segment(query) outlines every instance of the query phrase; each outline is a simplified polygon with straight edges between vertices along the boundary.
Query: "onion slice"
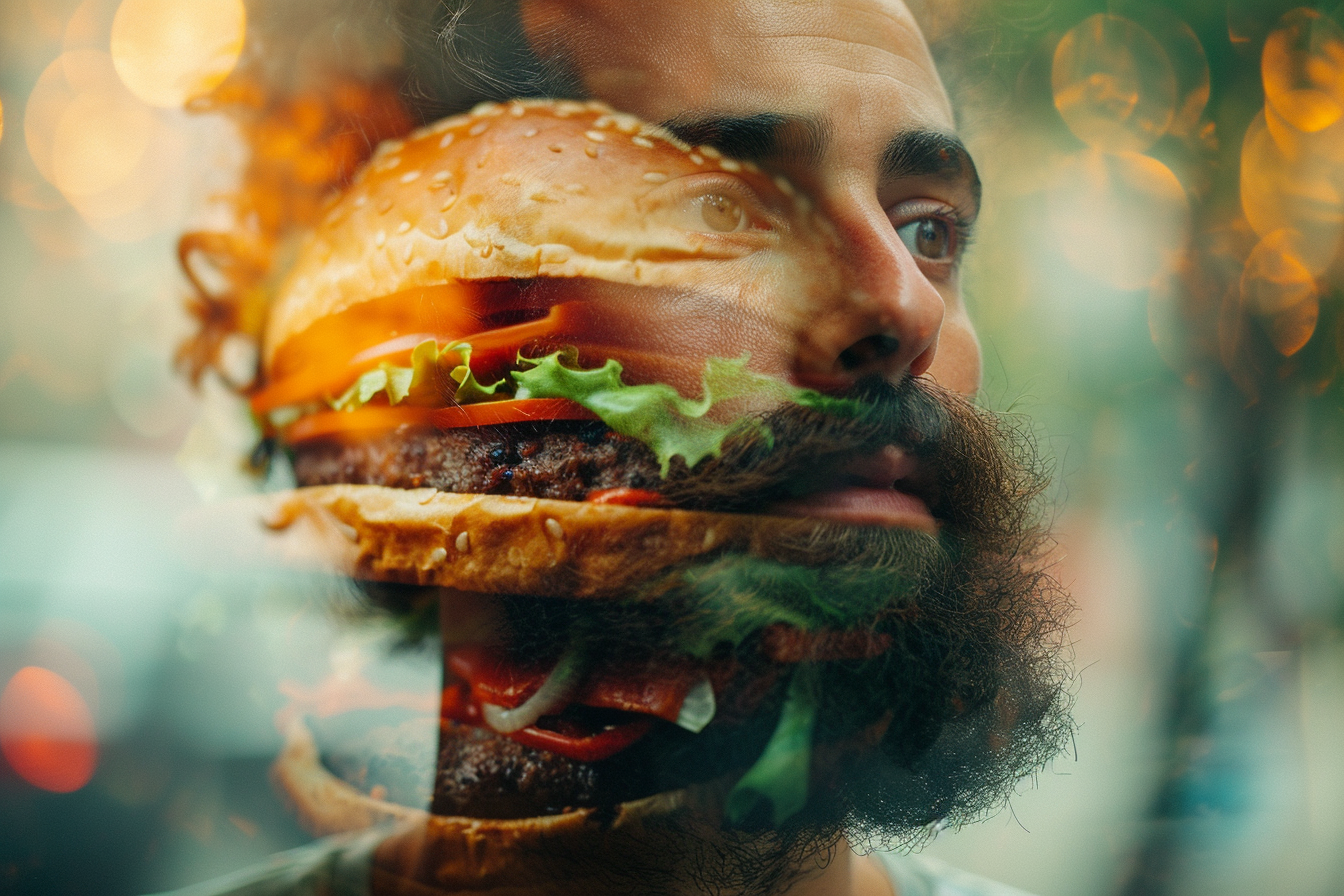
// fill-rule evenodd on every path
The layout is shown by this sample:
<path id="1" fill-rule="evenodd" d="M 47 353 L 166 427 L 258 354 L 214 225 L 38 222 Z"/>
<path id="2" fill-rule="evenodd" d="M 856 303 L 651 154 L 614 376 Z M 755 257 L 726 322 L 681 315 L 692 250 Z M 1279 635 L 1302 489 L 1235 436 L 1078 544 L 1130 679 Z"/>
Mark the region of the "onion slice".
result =
<path id="1" fill-rule="evenodd" d="M 707 677 L 702 677 L 686 694 L 676 721 L 677 725 L 693 733 L 700 733 L 714 717 L 716 710 L 715 696 L 712 685 Z"/>
<path id="2" fill-rule="evenodd" d="M 552 714 L 566 705 L 581 681 L 586 668 L 586 658 L 581 650 L 570 648 L 559 660 L 547 678 L 533 695 L 516 708 L 506 709 L 498 705 L 486 703 L 481 704 L 483 718 L 490 727 L 501 734 L 510 734 L 531 726 L 544 715 Z"/>

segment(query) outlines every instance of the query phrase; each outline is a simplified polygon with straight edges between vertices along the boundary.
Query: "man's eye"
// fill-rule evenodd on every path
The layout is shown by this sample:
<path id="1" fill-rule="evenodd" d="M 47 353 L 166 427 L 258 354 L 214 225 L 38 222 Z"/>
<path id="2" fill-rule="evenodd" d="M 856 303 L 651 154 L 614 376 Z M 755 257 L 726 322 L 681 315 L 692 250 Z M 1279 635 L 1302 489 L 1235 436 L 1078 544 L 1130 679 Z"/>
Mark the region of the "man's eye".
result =
<path id="1" fill-rule="evenodd" d="M 731 197 L 717 193 L 703 195 L 699 200 L 700 212 L 704 224 L 712 231 L 722 233 L 735 232 L 743 228 L 746 222 L 746 216 L 740 203 Z"/>
<path id="2" fill-rule="evenodd" d="M 918 219 L 898 227 L 896 231 L 901 240 L 914 255 L 932 260 L 944 260 L 952 257 L 956 249 L 956 234 L 952 225 L 943 219 L 930 217 Z"/>

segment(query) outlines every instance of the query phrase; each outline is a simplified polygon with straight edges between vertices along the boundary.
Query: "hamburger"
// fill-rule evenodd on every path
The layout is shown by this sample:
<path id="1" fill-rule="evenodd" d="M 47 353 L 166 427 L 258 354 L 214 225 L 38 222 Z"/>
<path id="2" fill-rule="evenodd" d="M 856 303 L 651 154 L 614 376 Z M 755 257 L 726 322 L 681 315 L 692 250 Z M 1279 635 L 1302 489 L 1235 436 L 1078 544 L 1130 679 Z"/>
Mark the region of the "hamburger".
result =
<path id="1" fill-rule="evenodd" d="M 271 305 L 251 407 L 267 438 L 291 460 L 299 488 L 264 498 L 269 552 L 351 574 L 375 602 L 407 617 L 432 619 L 442 641 L 445 673 L 435 782 L 429 808 L 394 806 L 334 778 L 305 728 L 296 721 L 276 776 L 312 827 L 325 833 L 395 819 L 412 827 L 379 849 L 386 865 L 438 886 L 520 886 L 517 851 L 592 852 L 622 855 L 694 829 L 836 831 L 862 790 L 910 827 L 998 795 L 1063 736 L 1054 653 L 1025 650 L 1030 627 L 1003 622 L 994 594 L 950 584 L 949 556 L 989 537 L 990 526 L 1017 526 L 1034 483 L 973 439 L 957 440 L 945 406 L 914 384 L 834 394 L 798 373 L 827 369 L 823 333 L 864 298 L 847 284 L 842 248 L 822 216 L 785 181 L 596 103 L 535 101 L 483 106 L 381 146 L 305 242 Z M 949 755 L 960 777 L 936 766 L 930 747 L 960 723 L 964 750 Z M 964 772 L 991 755 L 1002 769 L 971 785 Z M 1004 651 L 979 648 L 1009 628 L 1023 643 Z M 998 488 L 988 518 L 970 496 Z M 972 477 L 940 461 L 989 465 Z M 864 780 L 846 783 L 840 770 L 859 768 Z"/>

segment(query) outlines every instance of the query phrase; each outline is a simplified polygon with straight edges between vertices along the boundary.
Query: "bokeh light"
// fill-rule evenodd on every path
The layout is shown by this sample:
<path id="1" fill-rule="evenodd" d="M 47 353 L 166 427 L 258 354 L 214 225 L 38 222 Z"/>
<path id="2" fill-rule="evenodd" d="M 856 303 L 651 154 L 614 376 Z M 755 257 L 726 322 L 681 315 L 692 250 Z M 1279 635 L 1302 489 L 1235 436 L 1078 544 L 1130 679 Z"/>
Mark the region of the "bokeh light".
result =
<path id="1" fill-rule="evenodd" d="M 1302 236 L 1288 229 L 1269 234 L 1257 244 L 1247 259 L 1240 282 L 1240 290 L 1245 309 L 1259 319 L 1275 349 L 1285 356 L 1291 356 L 1303 348 L 1312 337 L 1319 317 L 1319 290 L 1311 273 L 1301 261 L 1296 248 Z"/>
<path id="2" fill-rule="evenodd" d="M 1199 38 L 1188 23 L 1166 8 L 1154 5 L 1146 0 L 1111 0 L 1107 7 L 1112 13 L 1141 23 L 1144 30 L 1156 40 L 1163 50 L 1174 74 L 1176 91 L 1175 111 L 1166 132 L 1181 137 L 1198 136 L 1204 123 L 1203 115 L 1211 93 L 1211 76 L 1207 54 Z"/>
<path id="3" fill-rule="evenodd" d="M 1170 270 L 1184 249 L 1190 211 L 1184 189 L 1171 170 L 1155 159 L 1136 153 L 1109 154 L 1091 150 L 1080 153 L 1060 167 L 1047 199 L 1052 241 L 1077 269 L 1117 289 L 1138 289 L 1149 285 L 1160 273 Z"/>
<path id="4" fill-rule="evenodd" d="M 1284 153 L 1270 132 L 1266 112 L 1261 112 L 1248 128 L 1242 145 L 1240 180 L 1241 204 L 1247 219 L 1256 234 L 1262 238 L 1280 230 L 1292 230 L 1298 233 L 1297 249 L 1299 261 L 1314 275 L 1328 268 L 1337 253 L 1344 228 L 1344 199 L 1339 166 L 1322 157 L 1301 153 L 1293 157 Z"/>
<path id="5" fill-rule="evenodd" d="M 0 694 L 0 751 L 15 771 L 28 783 L 48 791 L 66 793 L 80 789 L 92 778 L 97 762 L 97 745 L 92 715 L 83 697 L 66 679 L 54 672 L 38 666 L 26 666 L 14 674 Z"/>
<path id="6" fill-rule="evenodd" d="M 65 52 L 46 68 L 30 95 L 25 117 L 25 135 L 32 160 L 44 177 L 67 196 L 86 196 L 117 185 L 133 171 L 149 144 L 154 122 L 152 113 L 120 84 L 107 53 L 88 49 Z"/>
<path id="7" fill-rule="evenodd" d="M 117 11 L 111 30 L 111 52 L 118 74 L 135 95 L 149 104 L 166 108 L 179 108 L 187 102 L 208 93 L 224 81 L 236 64 L 242 51 L 246 28 L 246 13 L 242 0 L 123 0 Z"/>
<path id="8" fill-rule="evenodd" d="M 1344 114 L 1344 29 L 1327 16 L 1313 9 L 1300 8 L 1287 13 L 1266 41 L 1262 56 L 1262 76 L 1267 102 L 1293 127 L 1308 133 L 1318 131 L 1339 121 Z"/>
<path id="9" fill-rule="evenodd" d="M 1100 13 L 1090 17 L 1066 33 L 1056 47 L 1052 68 L 1052 85 L 1055 106 L 1073 134 L 1094 148 L 1110 151 L 1142 151 L 1148 149 L 1167 131 L 1175 114 L 1177 94 L 1176 76 L 1170 59 L 1156 39 L 1136 23 L 1122 17 Z"/>
<path id="10" fill-rule="evenodd" d="M 87 90 L 76 96 L 63 112 L 53 135 L 51 162 L 53 182 L 68 197 L 80 197 L 92 195 L 123 182 L 138 164 L 149 144 L 153 120 L 148 110 L 118 90 Z"/>

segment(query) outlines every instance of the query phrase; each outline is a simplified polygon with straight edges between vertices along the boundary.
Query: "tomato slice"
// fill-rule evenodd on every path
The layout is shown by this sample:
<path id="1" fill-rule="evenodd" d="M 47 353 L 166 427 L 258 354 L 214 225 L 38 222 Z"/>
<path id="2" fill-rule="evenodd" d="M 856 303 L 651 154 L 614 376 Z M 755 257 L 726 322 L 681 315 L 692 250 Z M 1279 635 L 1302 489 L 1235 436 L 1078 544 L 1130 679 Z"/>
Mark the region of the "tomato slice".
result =
<path id="1" fill-rule="evenodd" d="M 666 506 L 669 502 L 665 497 L 657 492 L 649 490 L 626 487 L 619 487 L 606 489 L 594 490 L 586 494 L 585 501 L 589 503 L 602 504 L 613 504 L 629 506 Z"/>
<path id="2" fill-rule="evenodd" d="M 301 392 L 296 382 L 310 384 L 311 391 L 300 395 L 299 401 L 323 397 L 325 390 L 341 391 L 354 379 L 346 374 L 351 360 L 364 349 L 398 335 L 416 333 L 448 343 L 482 328 L 476 296 L 481 290 L 469 283 L 449 283 L 411 289 L 363 302 L 319 320 L 286 340 L 275 349 L 268 373 L 273 384 L 296 378 L 292 391 Z"/>
<path id="3" fill-rule="evenodd" d="M 353 321 L 341 315 L 320 322 L 285 344 L 276 356 L 271 382 L 251 398 L 253 412 L 260 415 L 284 407 L 324 399 L 341 393 L 361 375 L 383 363 L 407 367 L 414 347 L 431 339 L 442 345 L 464 340 L 472 346 L 471 366 L 478 379 L 488 383 L 503 377 L 514 364 L 520 349 L 538 342 L 547 343 L 556 332 L 580 332 L 595 325 L 582 311 L 582 301 L 554 305 L 543 318 L 485 330 L 470 313 L 444 320 L 430 321 L 393 313 L 400 306 L 385 310 L 386 320 L 374 319 L 375 310 L 357 306 L 364 314 Z M 382 299 L 367 304 L 381 307 Z M 547 344 L 545 352 L 560 347 Z"/>
<path id="4" fill-rule="evenodd" d="M 530 726 L 503 736 L 529 747 L 546 751 L 579 761 L 592 762 L 603 760 L 630 746 L 648 733 L 653 724 L 652 718 L 634 718 L 596 732 L 568 732 L 535 726 Z M 479 704 L 471 695 L 471 689 L 463 682 L 453 682 L 442 691 L 441 715 L 443 719 L 478 727 L 485 727 Z"/>
<path id="5" fill-rule="evenodd" d="M 643 664 L 601 664 L 590 672 L 572 697 L 572 702 L 590 707 L 638 713 L 675 722 L 689 691 L 707 673 L 700 665 L 667 657 L 654 670 Z M 448 671 L 467 684 L 473 700 L 512 709 L 520 705 L 539 689 L 549 675 L 552 665 L 514 663 L 502 649 L 478 645 L 453 647 L 446 655 Z"/>
<path id="6" fill-rule="evenodd" d="M 283 441 L 291 444 L 320 438 L 343 437 L 371 437 L 405 425 L 430 428 L 449 429 L 519 422 L 557 420 L 596 420 L 594 414 L 576 403 L 563 399 L 514 399 L 441 408 L 410 406 L 367 406 L 350 411 L 322 411 L 307 415 L 282 430 Z"/>

